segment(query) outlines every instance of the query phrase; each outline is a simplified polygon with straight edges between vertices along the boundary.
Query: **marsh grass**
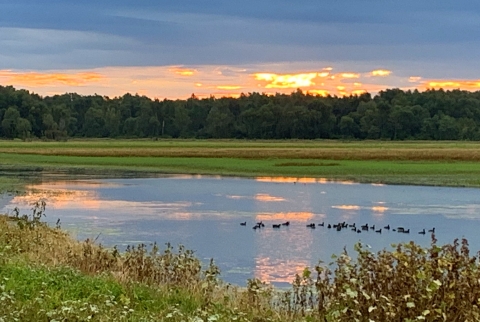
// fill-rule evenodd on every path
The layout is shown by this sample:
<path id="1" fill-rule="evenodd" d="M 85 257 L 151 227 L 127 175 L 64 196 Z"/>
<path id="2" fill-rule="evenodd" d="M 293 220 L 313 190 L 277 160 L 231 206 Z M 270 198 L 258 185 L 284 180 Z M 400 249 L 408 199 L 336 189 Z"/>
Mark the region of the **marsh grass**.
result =
<path id="1" fill-rule="evenodd" d="M 477 143 L 469 142 L 395 142 L 371 141 L 353 142 L 329 141 L 262 141 L 216 140 L 73 140 L 68 142 L 22 142 L 0 141 L 0 169 L 30 169 L 50 171 L 66 170 L 75 173 L 84 171 L 108 173 L 112 175 L 128 172 L 164 174 L 194 174 L 254 177 L 259 176 L 279 176 L 325 178 L 332 180 L 346 180 L 369 183 L 480 187 L 480 150 Z"/>
<path id="2" fill-rule="evenodd" d="M 293 280 L 291 288 L 277 291 L 270 285 L 257 279 L 248 280 L 245 289 L 221 282 L 220 272 L 213 261 L 204 267 L 193 253 L 181 246 L 175 249 L 169 244 L 163 249 L 154 244 L 149 247 L 142 244 L 130 247 L 122 254 L 115 249 L 106 249 L 90 240 L 79 242 L 72 239 L 59 226 L 49 227 L 42 221 L 46 205 L 40 201 L 32 209 L 32 215 L 23 215 L 16 211 L 8 216 L 0 216 L 0 321 L 363 321 L 478 321 L 480 317 L 480 272 L 477 254 L 471 256 L 467 241 L 463 240 L 439 247 L 433 234 L 430 248 L 423 248 L 413 243 L 393 245 L 392 249 L 373 253 L 365 246 L 357 244 L 352 258 L 345 250 L 329 264 L 321 263 L 312 268 L 307 268 Z"/>

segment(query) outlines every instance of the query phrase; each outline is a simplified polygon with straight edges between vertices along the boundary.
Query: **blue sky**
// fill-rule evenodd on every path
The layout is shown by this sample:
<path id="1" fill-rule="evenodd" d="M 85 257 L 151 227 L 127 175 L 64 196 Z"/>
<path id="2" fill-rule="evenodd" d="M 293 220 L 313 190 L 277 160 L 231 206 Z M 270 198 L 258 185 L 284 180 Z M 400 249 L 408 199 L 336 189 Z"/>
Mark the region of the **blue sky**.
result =
<path id="1" fill-rule="evenodd" d="M 358 90 L 377 91 L 383 87 L 419 88 L 424 90 L 430 84 L 440 83 L 472 90 L 480 90 L 477 62 L 480 57 L 480 3 L 476 1 L 411 1 L 367 0 L 289 1 L 279 0 L 235 1 L 90 1 L 0 1 L 0 84 L 26 88 L 45 95 L 60 92 L 98 93 L 108 95 L 120 95 L 125 92 L 137 92 L 156 97 L 182 97 L 199 90 L 201 94 L 227 95 L 255 91 L 292 91 L 297 84 L 293 82 L 290 87 L 275 87 L 257 77 L 258 72 L 281 76 L 330 71 L 330 76 L 336 75 L 336 81 L 327 85 L 317 76 L 304 90 L 318 89 L 341 95 L 337 87 L 348 87 L 347 94 L 354 90 L 351 79 L 341 79 L 341 73 L 358 73 L 355 86 Z M 391 71 L 380 79 L 371 76 L 371 72 L 378 69 Z M 41 84 L 28 80 L 28 74 L 42 80 Z M 154 90 L 156 80 L 162 89 Z M 229 87 L 228 92 L 218 86 Z"/>

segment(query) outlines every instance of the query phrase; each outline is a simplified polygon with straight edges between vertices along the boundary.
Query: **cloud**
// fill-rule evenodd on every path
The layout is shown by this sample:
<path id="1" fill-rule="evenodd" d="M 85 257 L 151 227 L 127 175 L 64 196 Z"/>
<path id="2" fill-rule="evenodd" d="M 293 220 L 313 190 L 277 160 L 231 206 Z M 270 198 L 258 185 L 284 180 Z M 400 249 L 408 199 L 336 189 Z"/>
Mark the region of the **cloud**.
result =
<path id="1" fill-rule="evenodd" d="M 392 72 L 386 77 L 372 77 L 370 72 L 357 69 L 335 72 L 336 67 L 317 67 L 306 71 L 306 65 L 301 64 L 302 72 L 292 73 L 292 64 L 286 62 L 269 65 L 244 65 L 239 67 L 211 65 L 179 66 L 112 67 L 78 70 L 55 70 L 41 71 L 0 70 L 0 83 L 30 90 L 43 96 L 73 92 L 84 95 L 96 94 L 112 97 L 120 96 L 128 93 L 144 95 L 151 98 L 186 99 L 193 93 L 200 98 L 211 97 L 238 97 L 243 93 L 257 92 L 271 94 L 280 93 L 289 94 L 298 89 L 308 94 L 323 96 L 334 95 L 339 96 L 360 95 L 366 92 L 374 94 L 388 88 L 418 89 L 425 90 L 429 88 L 460 89 L 475 91 L 480 90 L 480 79 L 437 79 L 420 76 L 400 76 Z M 290 71 L 287 73 L 257 72 L 264 69 Z"/>
<path id="2" fill-rule="evenodd" d="M 0 79 L 4 79 L 4 82 L 10 84 L 18 84 L 22 86 L 33 87 L 39 87 L 49 85 L 63 85 L 76 87 L 84 85 L 88 83 L 95 83 L 100 81 L 105 78 L 101 74 L 93 72 L 81 72 L 69 74 L 63 73 L 50 73 L 28 72 L 27 73 L 21 72 L 14 72 L 6 70 L 0 70 Z"/>
<path id="3" fill-rule="evenodd" d="M 377 70 L 373 70 L 370 74 L 372 76 L 381 76 L 379 77 L 389 76 L 392 72 L 390 70 L 386 70 L 381 69 Z"/>
<path id="4" fill-rule="evenodd" d="M 425 89 L 439 89 L 441 88 L 447 90 L 458 89 L 470 91 L 480 91 L 480 79 L 475 80 L 426 80 L 421 83 Z"/>
<path id="5" fill-rule="evenodd" d="M 0 23 L 0 40 L 2 44 L 0 68 L 8 69 L 12 68 L 23 69 L 93 68 L 109 66 L 156 66 L 179 65 L 234 65 L 301 61 L 306 62 L 318 60 L 339 63 L 372 61 L 379 65 L 395 67 L 417 61 L 438 61 L 459 66 L 458 71 L 466 73 L 480 46 L 477 40 L 480 35 L 478 5 L 468 1 L 459 6 L 440 0 L 433 5 L 411 0 L 400 2 L 357 1 L 347 0 L 341 2 L 330 0 L 322 2 L 307 0 L 294 4 L 285 0 L 245 1 L 240 5 L 220 0 L 168 2 L 143 1 L 139 3 L 106 0 L 100 3 L 89 0 L 78 2 L 43 1 L 38 3 L 20 0 L 2 4 L 2 19 Z"/>

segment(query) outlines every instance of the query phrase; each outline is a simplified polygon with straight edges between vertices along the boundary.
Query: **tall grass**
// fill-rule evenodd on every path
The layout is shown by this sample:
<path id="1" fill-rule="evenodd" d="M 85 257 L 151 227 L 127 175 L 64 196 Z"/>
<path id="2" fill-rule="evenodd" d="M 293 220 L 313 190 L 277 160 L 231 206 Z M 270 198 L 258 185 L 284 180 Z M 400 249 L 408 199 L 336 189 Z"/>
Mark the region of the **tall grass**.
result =
<path id="1" fill-rule="evenodd" d="M 477 143 L 467 142 L 393 142 L 285 141 L 196 140 L 75 140 L 67 142 L 22 142 L 0 141 L 0 169 L 19 169 L 84 171 L 120 174 L 125 171 L 134 171 L 146 173 L 193 174 L 242 176 L 248 177 L 265 176 L 318 177 L 336 180 L 350 180 L 367 183 L 405 184 L 480 187 L 480 150 Z"/>
<path id="2" fill-rule="evenodd" d="M 270 285 L 257 279 L 248 280 L 245 289 L 222 282 L 219 271 L 212 260 L 205 268 L 192 252 L 180 246 L 176 249 L 169 245 L 162 249 L 156 245 L 141 245 L 129 247 L 126 252 L 120 253 L 115 249 L 106 249 L 90 240 L 80 242 L 72 240 L 60 227 L 49 227 L 42 221 L 46 204 L 37 202 L 30 215 L 22 215 L 17 211 L 9 216 L 0 216 L 0 321 L 408 321 L 478 321 L 480 317 L 480 272 L 477 254 L 471 255 L 466 240 L 456 241 L 449 245 L 439 246 L 433 234 L 430 248 L 423 248 L 412 242 L 395 245 L 392 250 L 385 250 L 375 253 L 360 244 L 355 247 L 355 256 L 351 256 L 344 251 L 330 264 L 320 263 L 312 268 L 307 268 L 293 280 L 289 290 L 276 290 Z"/>

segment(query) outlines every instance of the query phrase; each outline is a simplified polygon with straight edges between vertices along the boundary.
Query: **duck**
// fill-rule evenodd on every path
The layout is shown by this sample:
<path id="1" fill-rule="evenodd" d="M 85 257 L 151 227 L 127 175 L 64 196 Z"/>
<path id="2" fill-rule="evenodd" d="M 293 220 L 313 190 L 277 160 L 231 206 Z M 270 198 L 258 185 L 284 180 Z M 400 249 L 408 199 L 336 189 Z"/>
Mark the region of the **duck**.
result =
<path id="1" fill-rule="evenodd" d="M 384 229 L 389 230 L 390 230 L 390 225 L 388 225 L 384 227 Z"/>
<path id="2" fill-rule="evenodd" d="M 370 228 L 370 230 L 375 230 L 375 225 L 372 225 Z"/>
<path id="3" fill-rule="evenodd" d="M 290 222 L 288 221 L 281 224 L 281 225 L 285 226 L 289 226 L 290 224 Z"/>
<path id="4" fill-rule="evenodd" d="M 328 224 L 327 228 L 330 228 L 328 229 L 332 228 L 330 224 Z"/>
<path id="5" fill-rule="evenodd" d="M 242 226 L 246 226 L 246 221 L 239 224 Z"/>
<path id="6" fill-rule="evenodd" d="M 398 227 L 397 230 L 399 232 L 404 232 L 405 228 L 404 230 L 404 227 Z"/>
<path id="7" fill-rule="evenodd" d="M 425 229 L 421 230 L 423 231 L 418 232 L 418 234 L 422 234 L 425 235 Z"/>
<path id="8" fill-rule="evenodd" d="M 309 223 L 311 224 L 307 224 L 306 227 L 313 228 L 315 228 L 315 223 Z"/>
<path id="9" fill-rule="evenodd" d="M 408 230 L 403 230 L 403 233 L 408 234 L 410 233 L 410 229 L 406 229 Z"/>
<path id="10" fill-rule="evenodd" d="M 356 232 L 359 233 L 363 232 L 359 229 L 358 228 Z"/>
<path id="11" fill-rule="evenodd" d="M 272 227 L 275 228 L 280 228 L 281 226 L 281 224 L 273 224 Z"/>
<path id="12" fill-rule="evenodd" d="M 374 231 L 377 233 L 380 233 L 381 235 L 382 229 L 379 229 Z"/>
<path id="13" fill-rule="evenodd" d="M 324 227 L 324 222 L 320 223 L 322 224 L 318 224 L 318 226 Z"/>
<path id="14" fill-rule="evenodd" d="M 431 228 L 433 229 L 428 230 L 428 232 L 435 233 L 435 227 Z"/>
<path id="15" fill-rule="evenodd" d="M 361 226 L 361 229 L 364 230 L 368 230 L 369 228 L 368 222 L 367 224 Z"/>

